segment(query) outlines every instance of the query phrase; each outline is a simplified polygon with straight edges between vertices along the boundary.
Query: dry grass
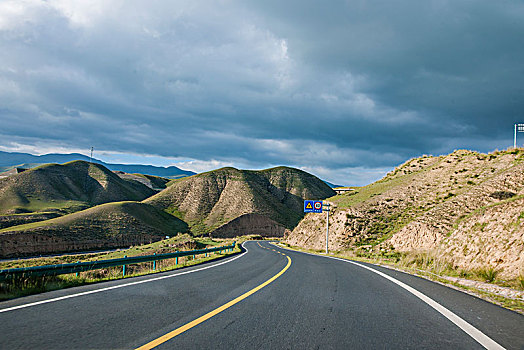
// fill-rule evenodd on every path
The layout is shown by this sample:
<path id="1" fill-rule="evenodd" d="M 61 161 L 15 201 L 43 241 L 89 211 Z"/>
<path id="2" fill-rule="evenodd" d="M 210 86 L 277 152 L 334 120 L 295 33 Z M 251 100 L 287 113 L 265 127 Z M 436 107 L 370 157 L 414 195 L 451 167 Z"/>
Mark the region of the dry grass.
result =
<path id="1" fill-rule="evenodd" d="M 21 277 L 0 282 L 0 300 L 5 300 L 48 291 L 59 289 L 111 280 L 124 278 L 122 267 L 114 267 L 82 272 L 75 274 L 68 274 L 56 276 L 40 277 Z M 179 257 L 177 262 L 176 258 L 157 261 L 153 270 L 154 265 L 153 262 L 142 263 L 138 264 L 126 265 L 126 273 L 125 278 L 173 270 L 197 264 L 233 254 L 237 253 L 241 250 L 237 244 L 233 252 L 220 253 L 216 252 L 207 254 L 207 256 L 203 254 L 197 256 L 193 260 L 193 256 Z M 151 254 L 151 250 L 162 254 L 166 252 L 165 247 L 159 241 L 150 245 L 139 247 L 134 247 L 128 250 L 109 253 L 94 254 L 89 260 L 113 259 L 125 256 L 131 256 Z M 211 241 L 209 239 L 200 241 L 196 240 L 194 244 L 199 248 L 218 245 L 229 245 L 231 241 L 222 240 L 220 241 Z M 66 256 L 62 257 L 55 257 L 53 263 L 60 263 L 78 261 L 78 256 Z M 183 236 L 178 238 L 179 242 L 188 243 L 184 240 L 188 237 Z M 174 245 L 176 240 L 172 238 L 170 242 Z M 41 265 L 43 261 L 41 259 L 38 264 Z M 10 268 L 23 266 L 8 266 Z M 180 250 L 171 248 L 170 251 Z M 25 260 L 24 266 L 28 266 Z"/>

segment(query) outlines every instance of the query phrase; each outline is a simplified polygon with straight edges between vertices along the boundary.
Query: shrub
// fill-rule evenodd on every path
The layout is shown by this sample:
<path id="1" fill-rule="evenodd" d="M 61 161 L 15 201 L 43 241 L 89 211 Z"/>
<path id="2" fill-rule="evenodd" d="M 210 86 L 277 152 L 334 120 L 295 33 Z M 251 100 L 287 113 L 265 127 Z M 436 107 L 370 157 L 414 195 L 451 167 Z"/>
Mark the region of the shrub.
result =
<path id="1" fill-rule="evenodd" d="M 490 194 L 490 197 L 500 200 L 503 200 L 511 198 L 515 196 L 517 194 L 512 192 L 506 191 L 497 191 Z"/>
<path id="2" fill-rule="evenodd" d="M 493 267 L 486 267 L 482 268 L 479 268 L 476 272 L 477 277 L 478 277 L 487 282 L 493 282 L 496 278 L 500 271 Z"/>
<path id="3" fill-rule="evenodd" d="M 472 275 L 471 274 L 468 270 L 461 269 L 459 272 L 459 277 L 464 278 L 468 278 Z"/>
<path id="4" fill-rule="evenodd" d="M 518 279 L 518 283 L 521 289 L 524 289 L 524 275 L 519 275 Z"/>

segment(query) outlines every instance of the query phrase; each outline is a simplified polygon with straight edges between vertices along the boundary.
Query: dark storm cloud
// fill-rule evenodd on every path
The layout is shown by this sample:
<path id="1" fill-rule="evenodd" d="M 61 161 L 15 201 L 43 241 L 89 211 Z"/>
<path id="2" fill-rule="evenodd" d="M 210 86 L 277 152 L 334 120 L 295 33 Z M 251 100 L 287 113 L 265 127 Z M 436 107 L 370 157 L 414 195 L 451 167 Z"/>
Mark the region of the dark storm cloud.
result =
<path id="1" fill-rule="evenodd" d="M 108 151 L 150 154 L 188 159 L 212 166 L 223 164 L 254 167 L 282 164 L 302 167 L 335 182 L 365 182 L 410 157 L 426 153 L 444 153 L 460 147 L 486 151 L 511 145 L 511 129 L 524 109 L 524 3 L 506 1 L 335 1 L 327 3 L 318 1 L 186 2 L 158 1 L 145 3 L 131 2 L 7 1 L 0 3 L 0 137 L 4 148 L 47 144 L 74 149 L 91 147 Z"/>

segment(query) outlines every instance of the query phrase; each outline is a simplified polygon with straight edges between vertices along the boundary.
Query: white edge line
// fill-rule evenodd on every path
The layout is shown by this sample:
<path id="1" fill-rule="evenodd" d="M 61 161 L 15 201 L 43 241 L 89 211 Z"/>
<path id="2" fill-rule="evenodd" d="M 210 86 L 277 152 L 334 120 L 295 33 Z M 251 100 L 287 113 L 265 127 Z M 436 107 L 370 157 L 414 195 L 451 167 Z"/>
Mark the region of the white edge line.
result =
<path id="1" fill-rule="evenodd" d="M 408 291 L 423 301 L 448 319 L 475 340 L 487 349 L 505 349 L 505 348 L 460 317 L 421 292 L 410 286 L 382 272 L 354 261 L 324 255 L 320 255 L 304 252 L 294 250 L 278 246 L 280 248 L 300 253 L 321 257 L 333 259 L 353 264 L 373 272 L 387 279 Z"/>
<path id="2" fill-rule="evenodd" d="M 242 246 L 246 251 L 238 256 L 228 260 L 213 265 L 200 268 L 188 271 L 176 273 L 165 276 L 158 277 L 145 280 L 137 281 L 104 288 L 73 294 L 64 296 L 21 305 L 11 307 L 3 309 L 0 309 L 0 313 L 26 308 L 39 305 L 63 300 L 76 297 L 102 292 L 125 287 L 156 281 L 179 276 L 204 270 L 222 265 L 233 261 L 239 258 L 248 253 L 248 249 L 243 246 L 247 241 L 242 244 Z"/>

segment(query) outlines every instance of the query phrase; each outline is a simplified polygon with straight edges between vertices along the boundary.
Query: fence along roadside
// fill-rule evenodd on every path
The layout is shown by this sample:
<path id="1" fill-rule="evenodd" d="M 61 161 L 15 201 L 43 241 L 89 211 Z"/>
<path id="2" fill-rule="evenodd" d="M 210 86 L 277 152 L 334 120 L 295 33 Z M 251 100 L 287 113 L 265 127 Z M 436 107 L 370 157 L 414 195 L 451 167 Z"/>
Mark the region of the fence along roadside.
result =
<path id="1" fill-rule="evenodd" d="M 169 253 L 141 256 L 129 257 L 105 260 L 82 262 L 63 264 L 28 267 L 8 269 L 0 270 L 0 281 L 6 280 L 11 278 L 20 277 L 47 276 L 53 276 L 80 272 L 105 268 L 119 266 L 123 266 L 140 263 L 156 261 L 193 255 L 194 256 L 213 252 L 232 251 L 237 243 L 233 242 L 234 243 L 228 246 L 217 247 L 187 251 L 181 251 Z"/>

